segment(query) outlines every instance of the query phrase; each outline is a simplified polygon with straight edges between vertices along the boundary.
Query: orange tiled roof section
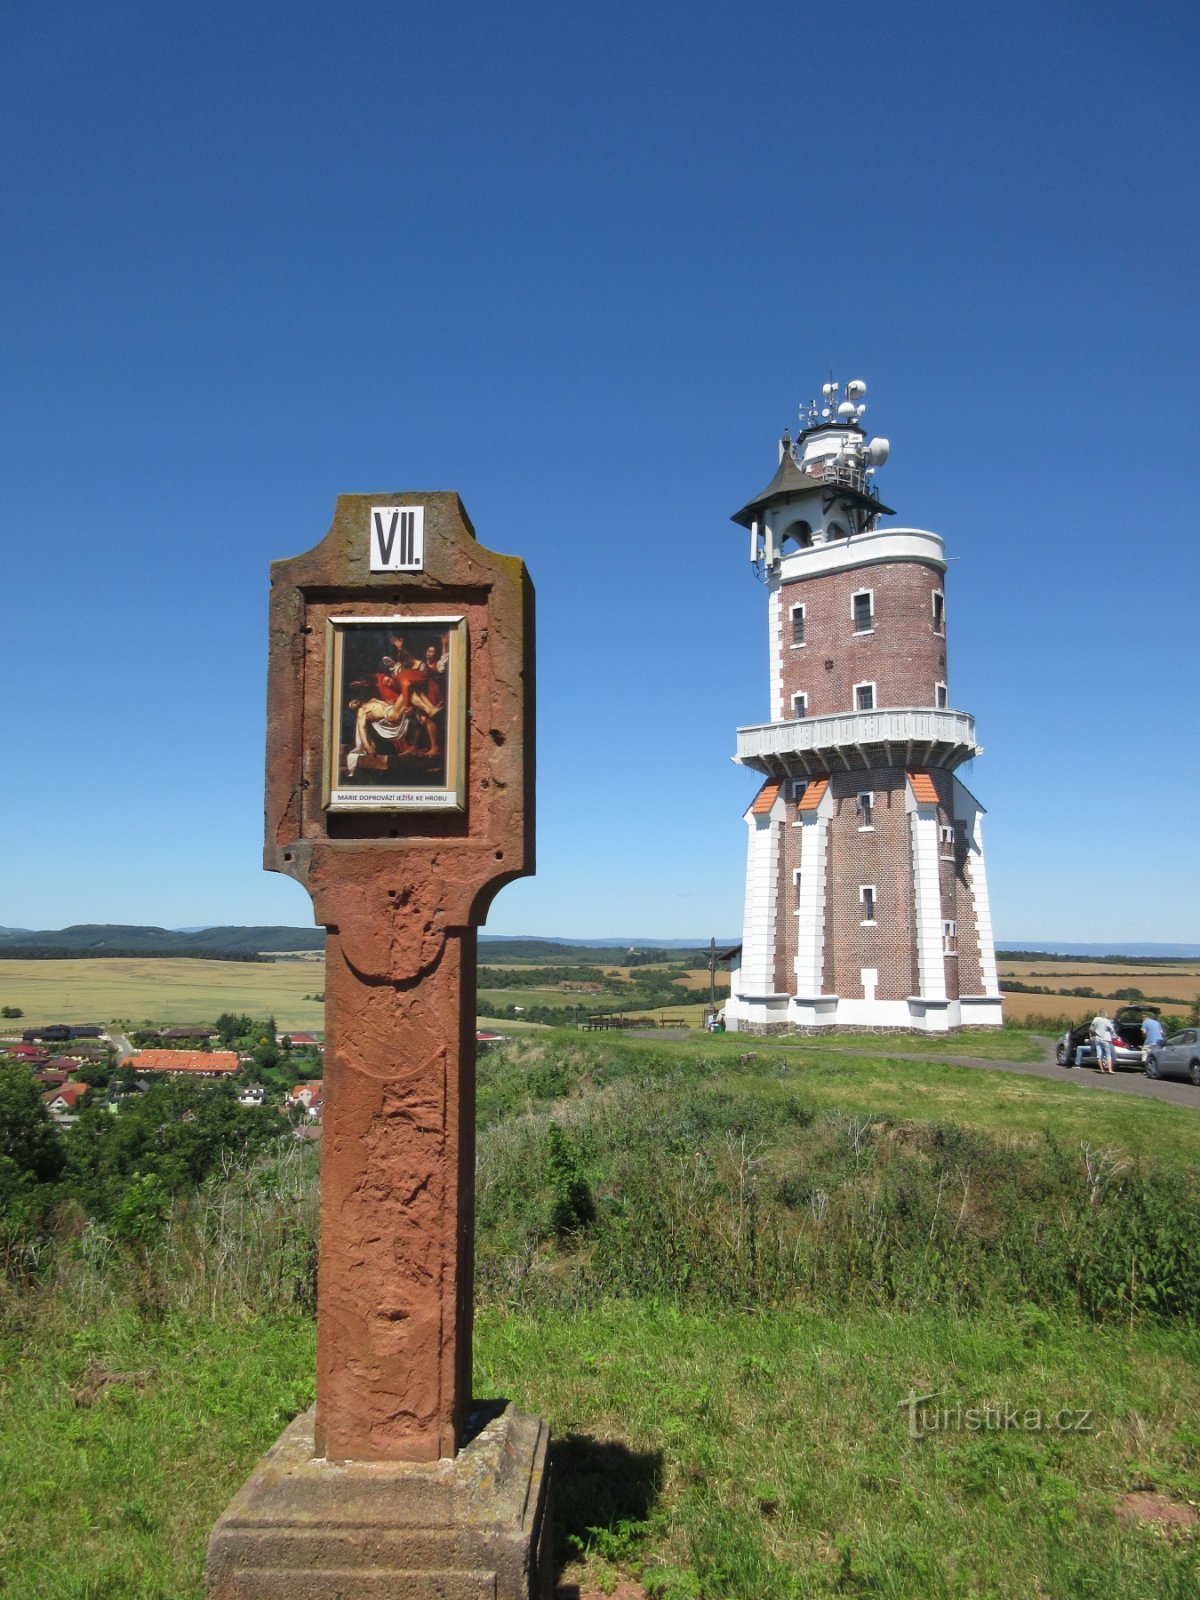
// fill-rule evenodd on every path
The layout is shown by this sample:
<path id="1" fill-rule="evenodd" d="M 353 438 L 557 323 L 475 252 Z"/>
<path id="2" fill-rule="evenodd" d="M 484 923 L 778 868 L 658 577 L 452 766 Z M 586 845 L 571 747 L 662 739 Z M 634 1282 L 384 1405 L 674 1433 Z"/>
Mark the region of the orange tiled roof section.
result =
<path id="1" fill-rule="evenodd" d="M 219 1051 L 179 1051 L 160 1049 L 147 1049 L 123 1058 L 123 1063 L 132 1066 L 135 1072 L 229 1073 L 238 1070 L 239 1060 L 237 1052 Z"/>
<path id="2" fill-rule="evenodd" d="M 818 808 L 829 786 L 829 778 L 819 778 L 808 782 L 798 803 L 797 809 L 802 812 L 814 811 Z"/>
<path id="3" fill-rule="evenodd" d="M 911 772 L 907 774 L 915 800 L 921 804 L 938 804 L 938 795 L 930 775 L 925 772 Z"/>
<path id="4" fill-rule="evenodd" d="M 779 794 L 782 784 L 782 780 L 768 780 L 763 784 L 750 809 L 752 815 L 761 816 L 769 813 Z"/>

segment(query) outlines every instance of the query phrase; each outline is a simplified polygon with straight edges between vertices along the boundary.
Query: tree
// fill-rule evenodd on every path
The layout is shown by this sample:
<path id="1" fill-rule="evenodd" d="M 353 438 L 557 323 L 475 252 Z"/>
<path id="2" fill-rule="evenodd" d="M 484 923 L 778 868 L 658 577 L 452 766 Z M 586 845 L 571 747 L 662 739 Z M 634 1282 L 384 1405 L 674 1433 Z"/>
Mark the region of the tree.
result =
<path id="1" fill-rule="evenodd" d="M 244 1014 L 224 1013 L 217 1017 L 215 1025 L 221 1044 L 227 1048 L 236 1040 L 244 1038 L 251 1034 L 256 1026 L 254 1019 Z"/>
<path id="2" fill-rule="evenodd" d="M 112 1207 L 111 1222 L 115 1236 L 127 1242 L 149 1244 L 159 1235 L 170 1206 L 170 1194 L 164 1182 L 155 1174 L 135 1171 Z"/>
<path id="3" fill-rule="evenodd" d="M 0 1155 L 8 1160 L 18 1172 L 38 1182 L 51 1181 L 61 1171 L 64 1159 L 62 1142 L 43 1102 L 40 1087 L 23 1064 L 0 1065 Z"/>
<path id="4" fill-rule="evenodd" d="M 75 1075 L 78 1080 L 88 1085 L 93 1089 L 102 1089 L 107 1087 L 113 1075 L 113 1067 L 111 1062 L 101 1061 L 83 1063 L 76 1071 Z"/>
<path id="5" fill-rule="evenodd" d="M 18 1019 L 24 1016 L 22 1008 L 10 1005 L 6 1005 L 0 1008 L 0 1017 L 7 1019 Z"/>

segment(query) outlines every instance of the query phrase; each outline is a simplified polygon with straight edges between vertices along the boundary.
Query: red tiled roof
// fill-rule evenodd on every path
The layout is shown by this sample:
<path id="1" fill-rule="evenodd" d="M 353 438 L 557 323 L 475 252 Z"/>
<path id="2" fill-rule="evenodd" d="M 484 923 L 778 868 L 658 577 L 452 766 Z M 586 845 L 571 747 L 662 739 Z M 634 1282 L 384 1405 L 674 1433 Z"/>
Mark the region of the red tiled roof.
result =
<path id="1" fill-rule="evenodd" d="M 768 815 L 778 796 L 783 783 L 778 780 L 768 780 L 763 785 L 751 806 L 750 811 L 751 815 L 757 816 Z"/>
<path id="2" fill-rule="evenodd" d="M 122 1065 L 131 1065 L 137 1072 L 177 1072 L 199 1074 L 232 1073 L 238 1069 L 239 1059 L 236 1052 L 220 1051 L 180 1051 L 160 1049 L 146 1049 L 123 1059 Z"/>
<path id="3" fill-rule="evenodd" d="M 802 812 L 815 811 L 819 806 L 829 786 L 829 778 L 820 778 L 808 782 L 796 809 Z"/>
<path id="4" fill-rule="evenodd" d="M 89 1087 L 84 1084 L 66 1084 L 61 1087 L 53 1090 L 42 1097 L 46 1105 L 51 1105 L 59 1100 L 65 1101 L 72 1110 L 78 1101 L 89 1093 Z"/>
<path id="5" fill-rule="evenodd" d="M 908 772 L 908 777 L 914 797 L 919 804 L 938 804 L 938 799 L 937 791 L 929 774 L 925 772 Z"/>

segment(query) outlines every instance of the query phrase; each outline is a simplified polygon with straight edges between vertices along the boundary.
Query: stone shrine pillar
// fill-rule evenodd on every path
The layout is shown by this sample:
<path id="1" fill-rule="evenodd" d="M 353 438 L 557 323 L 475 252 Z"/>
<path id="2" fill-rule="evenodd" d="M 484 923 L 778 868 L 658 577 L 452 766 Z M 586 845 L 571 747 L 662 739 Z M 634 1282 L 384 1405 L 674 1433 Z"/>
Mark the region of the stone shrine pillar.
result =
<path id="1" fill-rule="evenodd" d="M 305 884 L 327 936 L 316 1408 L 292 1424 L 221 1518 L 209 1542 L 208 1591 L 222 1600 L 293 1596 L 316 1600 L 363 1594 L 532 1596 L 548 1584 L 545 1426 L 514 1412 L 471 1413 L 476 931 L 500 886 L 533 870 L 533 592 L 522 562 L 481 547 L 455 493 L 341 495 L 330 532 L 312 551 L 272 566 L 265 865 Z"/>

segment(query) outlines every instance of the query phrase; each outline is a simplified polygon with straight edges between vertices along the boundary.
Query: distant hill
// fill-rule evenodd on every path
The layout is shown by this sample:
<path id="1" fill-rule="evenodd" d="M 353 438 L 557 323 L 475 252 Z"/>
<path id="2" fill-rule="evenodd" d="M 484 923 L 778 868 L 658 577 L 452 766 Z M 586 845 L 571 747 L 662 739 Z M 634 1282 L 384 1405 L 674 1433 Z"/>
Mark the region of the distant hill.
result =
<path id="1" fill-rule="evenodd" d="M 500 935 L 481 932 L 480 942 L 501 940 L 512 943 L 529 942 L 561 948 L 651 949 L 658 948 L 669 950 L 702 948 L 708 945 L 710 935 L 699 939 L 669 939 L 616 936 L 589 939 L 532 935 Z M 728 948 L 740 941 L 741 933 L 724 939 L 717 935 L 717 948 Z"/>
<path id="2" fill-rule="evenodd" d="M 152 925 L 80 924 L 57 930 L 0 929 L 0 959 L 128 958 L 179 957 L 249 961 L 263 959 L 264 953 L 295 953 L 324 950 L 324 929 L 281 926 L 218 926 L 193 929 L 166 929 Z M 480 957 L 491 964 L 512 963 L 628 965 L 632 956 L 697 964 L 707 953 L 707 941 L 637 939 L 576 940 L 482 934 Z M 735 940 L 718 941 L 718 949 L 727 949 Z"/>
<path id="3" fill-rule="evenodd" d="M 479 958 L 490 966 L 502 963 L 528 964 L 619 966 L 647 964 L 649 960 L 672 961 L 694 966 L 707 960 L 708 941 L 634 940 L 572 940 L 483 934 L 480 940 Z M 718 951 L 728 949 L 735 941 L 717 942 Z"/>
<path id="4" fill-rule="evenodd" d="M 57 930 L 34 930 L 0 927 L 0 959 L 91 957 L 190 957 L 235 960 L 259 960 L 264 953 L 291 953 L 323 950 L 325 941 L 324 929 L 311 927 L 226 925 L 189 929 L 166 929 L 152 925 L 80 924 Z M 480 958 L 490 964 L 515 963 L 628 965 L 631 952 L 694 964 L 707 958 L 709 939 L 675 940 L 611 936 L 602 940 L 498 935 L 480 934 Z M 1080 943 L 1030 940 L 998 942 L 1000 953 L 1030 957 L 1067 957 L 1096 961 L 1119 959 L 1143 963 L 1200 960 L 1200 945 L 1163 943 Z M 739 942 L 737 935 L 716 940 L 720 951 Z"/>
<path id="5" fill-rule="evenodd" d="M 996 947 L 998 952 L 1011 956 L 1037 957 L 1069 956 L 1087 960 L 1133 960 L 1145 963 L 1172 960 L 1194 961 L 1200 958 L 1200 944 L 1140 942 L 1114 943 L 1077 943 L 1057 941 L 999 941 Z"/>
<path id="6" fill-rule="evenodd" d="M 187 956 L 210 959 L 259 960 L 262 952 L 292 952 L 324 949 L 324 929 L 277 926 L 234 926 L 212 927 L 194 931 L 171 930 L 145 925 L 84 924 L 57 930 L 0 930 L 0 959 L 116 957 L 172 957 Z"/>

